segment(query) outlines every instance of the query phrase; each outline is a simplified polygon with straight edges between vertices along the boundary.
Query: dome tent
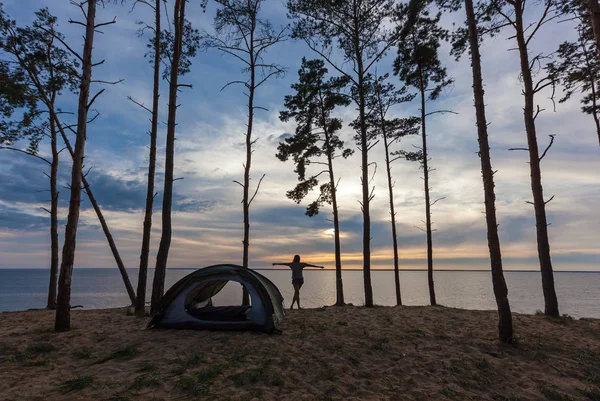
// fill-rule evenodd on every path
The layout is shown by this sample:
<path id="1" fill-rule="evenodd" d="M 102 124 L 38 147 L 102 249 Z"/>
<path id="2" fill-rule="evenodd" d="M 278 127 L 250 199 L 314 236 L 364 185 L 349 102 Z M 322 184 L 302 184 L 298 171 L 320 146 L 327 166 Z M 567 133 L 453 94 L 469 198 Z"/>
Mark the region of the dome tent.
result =
<path id="1" fill-rule="evenodd" d="M 159 304 L 157 311 L 153 316 L 147 328 L 205 329 L 210 330 L 256 330 L 271 333 L 277 331 L 284 316 L 283 303 L 283 298 L 280 292 L 272 282 L 262 275 L 253 270 L 230 264 L 221 264 L 202 268 L 186 276 L 173 285 L 164 295 Z M 252 306 L 213 306 L 212 297 L 221 291 L 229 281 L 239 282 L 249 291 Z"/>

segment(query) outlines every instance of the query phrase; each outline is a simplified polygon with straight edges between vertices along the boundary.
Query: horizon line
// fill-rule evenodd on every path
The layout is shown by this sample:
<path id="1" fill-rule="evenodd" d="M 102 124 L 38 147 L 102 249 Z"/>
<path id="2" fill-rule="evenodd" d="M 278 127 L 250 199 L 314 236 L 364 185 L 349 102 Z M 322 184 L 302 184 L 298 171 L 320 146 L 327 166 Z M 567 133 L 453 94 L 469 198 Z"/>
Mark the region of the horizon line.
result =
<path id="1" fill-rule="evenodd" d="M 440 272 L 490 272 L 492 269 L 433 269 L 433 271 Z M 554 273 L 600 273 L 600 270 L 554 270 Z M 39 267 L 13 268 L 6 268 L 0 267 L 0 270 L 48 270 L 48 268 Z M 79 270 L 83 269 L 86 270 L 99 269 L 106 270 L 111 269 L 118 270 L 118 267 L 84 267 L 73 270 Z M 264 270 L 287 271 L 290 269 L 284 268 L 270 268 L 252 268 L 252 270 Z M 540 272 L 540 270 L 526 270 L 520 269 L 516 270 L 508 269 L 503 272 Z M 170 268 L 166 270 L 198 270 L 202 268 L 177 267 Z M 422 272 L 427 272 L 427 269 L 399 269 L 399 271 L 404 272 L 408 271 L 415 272 L 417 271 Z M 375 268 L 370 271 L 394 271 L 394 268 Z M 324 269 L 312 269 L 309 271 L 335 271 L 335 268 L 326 268 Z M 343 268 L 342 271 L 363 271 L 363 269 L 357 268 Z M 140 268 L 128 268 L 132 270 Z M 151 270 L 155 268 L 148 268 Z"/>

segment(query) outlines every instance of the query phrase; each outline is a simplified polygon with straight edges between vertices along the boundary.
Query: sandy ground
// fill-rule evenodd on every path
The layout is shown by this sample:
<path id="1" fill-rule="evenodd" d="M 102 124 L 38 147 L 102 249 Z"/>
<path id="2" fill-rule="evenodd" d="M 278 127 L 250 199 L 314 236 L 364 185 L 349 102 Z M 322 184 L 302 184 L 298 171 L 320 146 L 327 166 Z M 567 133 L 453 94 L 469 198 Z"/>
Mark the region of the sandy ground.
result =
<path id="1" fill-rule="evenodd" d="M 35 311 L 0 314 L 0 400 L 177 400 L 181 399 L 238 400 L 600 400 L 600 320 L 549 319 L 542 316 L 514 315 L 518 339 L 515 345 L 500 345 L 496 339 L 496 317 L 494 312 L 461 310 L 441 307 L 346 307 L 313 309 L 288 312 L 282 334 L 270 336 L 262 333 L 159 330 L 144 330 L 147 320 L 127 315 L 126 309 L 72 311 L 72 331 L 64 333 L 52 333 L 53 312 Z"/>

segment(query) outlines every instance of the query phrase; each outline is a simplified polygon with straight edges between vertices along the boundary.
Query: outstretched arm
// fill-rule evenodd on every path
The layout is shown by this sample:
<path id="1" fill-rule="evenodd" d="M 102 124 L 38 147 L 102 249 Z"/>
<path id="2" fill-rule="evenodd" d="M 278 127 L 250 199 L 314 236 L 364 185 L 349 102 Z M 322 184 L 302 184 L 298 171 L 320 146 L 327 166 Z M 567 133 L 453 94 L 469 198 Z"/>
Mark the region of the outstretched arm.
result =
<path id="1" fill-rule="evenodd" d="M 281 265 L 282 266 L 288 266 L 289 268 L 290 264 L 291 263 L 272 263 L 273 266 Z"/>
<path id="2" fill-rule="evenodd" d="M 324 269 L 324 266 L 313 265 L 311 264 L 306 264 L 306 267 L 312 267 Z"/>

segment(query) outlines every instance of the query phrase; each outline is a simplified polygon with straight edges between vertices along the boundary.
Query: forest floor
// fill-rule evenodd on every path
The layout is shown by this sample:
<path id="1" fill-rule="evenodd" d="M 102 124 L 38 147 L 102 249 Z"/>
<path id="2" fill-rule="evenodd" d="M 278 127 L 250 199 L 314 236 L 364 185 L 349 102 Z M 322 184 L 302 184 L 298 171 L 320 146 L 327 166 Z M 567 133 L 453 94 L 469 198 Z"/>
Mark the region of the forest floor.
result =
<path id="1" fill-rule="evenodd" d="M 331 307 L 288 312 L 280 336 L 251 332 L 216 332 L 181 330 L 144 330 L 147 320 L 128 315 L 127 309 L 72 310 L 72 331 L 61 333 L 52 332 L 54 314 L 50 311 L 0 313 L 0 400 L 235 400 L 600 400 L 600 320 L 544 317 L 514 314 L 514 322 L 517 339 L 514 345 L 502 345 L 496 340 L 496 312 L 463 310 L 441 307 Z"/>

